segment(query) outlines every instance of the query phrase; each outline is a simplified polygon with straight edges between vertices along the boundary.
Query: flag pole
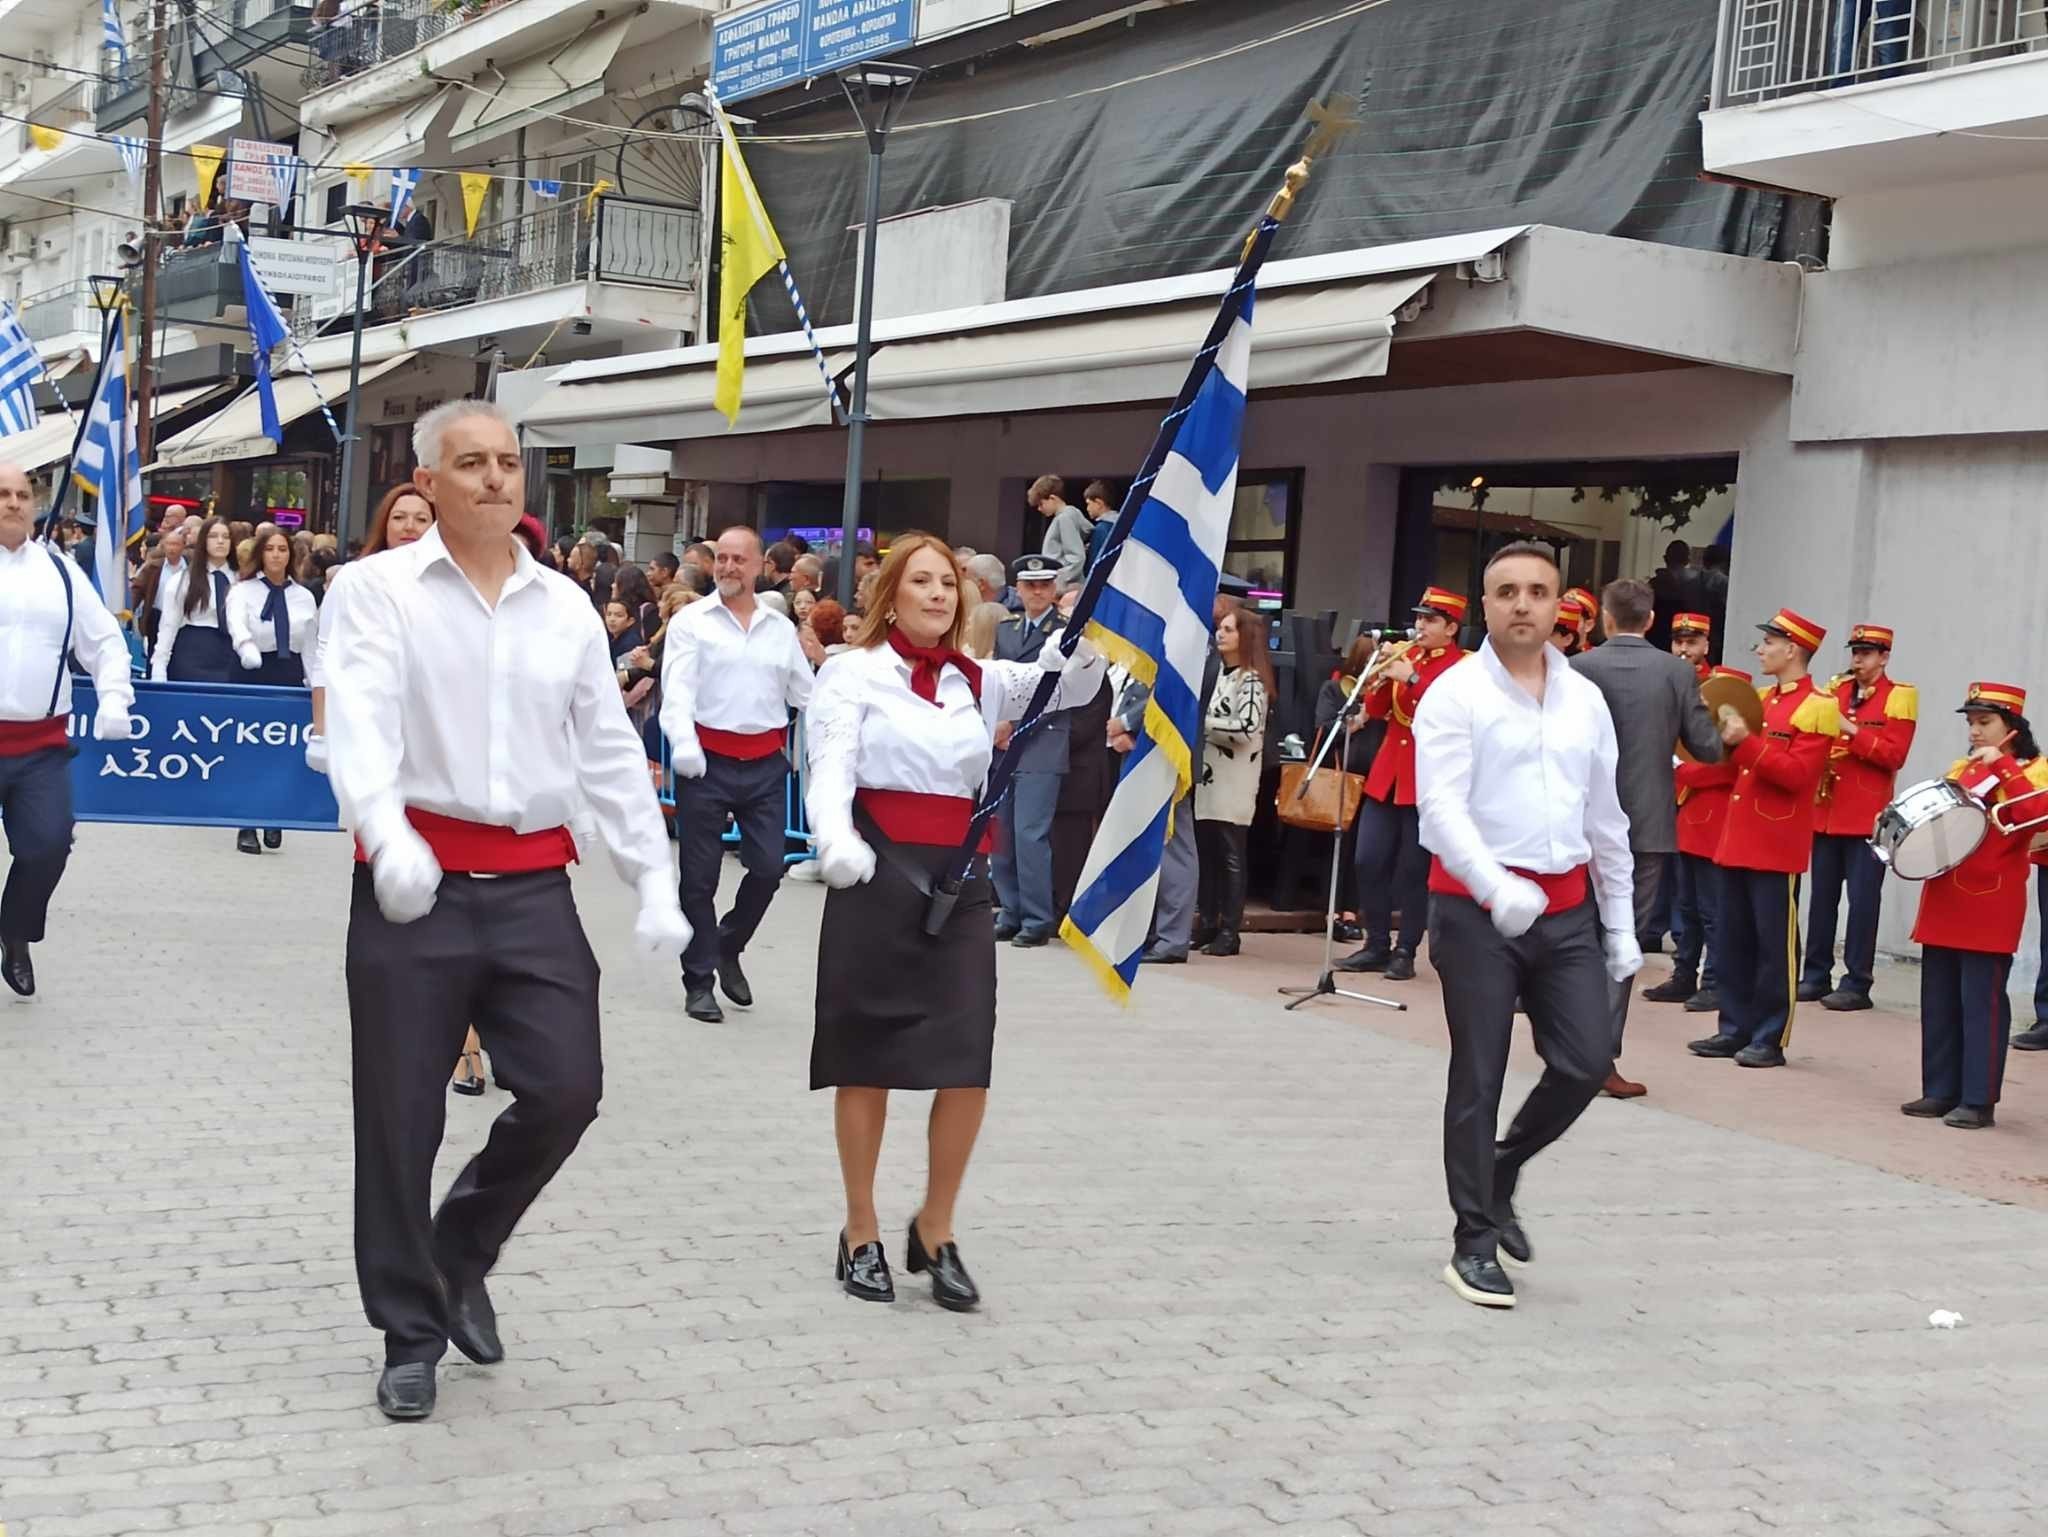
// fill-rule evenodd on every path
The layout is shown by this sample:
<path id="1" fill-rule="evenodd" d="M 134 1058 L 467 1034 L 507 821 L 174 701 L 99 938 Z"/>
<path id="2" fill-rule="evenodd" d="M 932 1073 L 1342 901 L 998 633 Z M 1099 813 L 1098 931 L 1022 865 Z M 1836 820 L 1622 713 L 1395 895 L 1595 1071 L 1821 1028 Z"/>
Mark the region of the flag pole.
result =
<path id="1" fill-rule="evenodd" d="M 54 537 L 71 485 L 77 454 L 82 445 L 91 420 L 91 402 L 98 399 L 106 366 L 113 327 L 126 302 L 124 297 L 121 303 L 103 310 L 101 353 L 95 371 L 86 412 L 72 416 L 76 426 L 71 452 L 66 461 L 64 472 L 58 479 L 51 505 L 42 520 L 44 538 Z"/>

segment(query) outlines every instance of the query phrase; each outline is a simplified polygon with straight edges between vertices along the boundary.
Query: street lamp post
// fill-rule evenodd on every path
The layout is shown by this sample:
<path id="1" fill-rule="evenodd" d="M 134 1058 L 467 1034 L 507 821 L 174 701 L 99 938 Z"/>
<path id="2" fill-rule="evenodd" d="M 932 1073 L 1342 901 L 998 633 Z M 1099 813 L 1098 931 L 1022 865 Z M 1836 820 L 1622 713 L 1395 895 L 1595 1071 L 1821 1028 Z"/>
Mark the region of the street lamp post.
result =
<path id="1" fill-rule="evenodd" d="M 357 269 L 347 403 L 347 432 L 343 445 L 338 494 L 338 552 L 340 560 L 347 560 L 352 519 L 353 477 L 360 429 L 360 401 L 361 363 L 368 267 L 381 244 L 388 210 L 377 204 L 350 204 L 345 210 L 347 233 L 355 251 Z"/>

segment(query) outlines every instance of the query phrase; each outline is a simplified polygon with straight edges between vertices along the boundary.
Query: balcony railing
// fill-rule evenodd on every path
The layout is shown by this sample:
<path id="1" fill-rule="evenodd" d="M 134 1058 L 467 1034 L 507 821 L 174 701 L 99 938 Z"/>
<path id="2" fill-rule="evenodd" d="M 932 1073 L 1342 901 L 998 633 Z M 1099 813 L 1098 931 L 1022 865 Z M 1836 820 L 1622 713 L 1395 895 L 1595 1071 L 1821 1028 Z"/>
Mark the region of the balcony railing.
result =
<path id="1" fill-rule="evenodd" d="M 301 77 L 307 89 L 318 89 L 367 71 L 407 52 L 511 0 L 359 0 L 331 22 L 315 28 L 308 43 L 312 55 Z"/>
<path id="2" fill-rule="evenodd" d="M 19 127 L 19 146 L 21 154 L 28 154 L 36 149 L 31 133 L 33 127 L 91 132 L 93 128 L 93 93 L 96 82 L 80 80 L 45 101 L 31 107 L 26 115 L 30 120 Z"/>
<path id="3" fill-rule="evenodd" d="M 1737 106 L 1862 82 L 1892 78 L 2048 49 L 2048 0 L 1723 0 L 1712 106 Z"/>
<path id="4" fill-rule="evenodd" d="M 34 341 L 47 341 L 63 335 L 77 333 L 95 334 L 98 328 L 87 286 L 81 282 L 61 286 L 24 297 L 16 308 L 23 331 Z"/>

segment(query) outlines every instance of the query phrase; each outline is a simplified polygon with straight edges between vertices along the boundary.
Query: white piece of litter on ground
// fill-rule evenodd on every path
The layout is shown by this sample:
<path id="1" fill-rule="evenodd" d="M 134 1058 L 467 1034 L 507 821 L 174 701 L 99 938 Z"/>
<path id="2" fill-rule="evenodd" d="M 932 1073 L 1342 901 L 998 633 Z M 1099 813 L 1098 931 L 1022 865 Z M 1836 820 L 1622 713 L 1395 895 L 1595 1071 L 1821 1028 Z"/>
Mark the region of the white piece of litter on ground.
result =
<path id="1" fill-rule="evenodd" d="M 1946 1309 L 1938 1309 L 1930 1313 L 1927 1322 L 1932 1327 L 1942 1329 L 1954 1329 L 1964 1321 L 1961 1314 Z"/>

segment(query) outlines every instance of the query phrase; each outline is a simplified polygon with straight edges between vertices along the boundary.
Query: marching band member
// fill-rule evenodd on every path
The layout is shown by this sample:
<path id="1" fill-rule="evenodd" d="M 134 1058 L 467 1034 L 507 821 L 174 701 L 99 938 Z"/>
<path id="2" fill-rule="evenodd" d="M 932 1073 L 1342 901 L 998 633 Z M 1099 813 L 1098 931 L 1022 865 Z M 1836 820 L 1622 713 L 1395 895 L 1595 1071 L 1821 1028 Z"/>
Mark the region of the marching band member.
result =
<path id="1" fill-rule="evenodd" d="M 2048 833 L 2035 833 L 2030 861 L 2034 868 L 2037 913 L 2040 917 L 2038 969 L 2034 995 L 2034 1025 L 2013 1035 L 2013 1049 L 2032 1051 L 2048 1050 Z"/>
<path id="2" fill-rule="evenodd" d="M 635 942 L 649 953 L 680 953 L 691 936 L 671 886 L 667 840 L 640 742 L 621 701 L 602 625 L 575 584 L 538 564 L 514 537 L 525 488 L 518 438 L 495 405 L 465 399 L 434 408 L 414 425 L 415 477 L 439 515 L 436 527 L 410 546 L 346 564 L 331 584 L 327 672 L 330 775 L 343 820 L 359 844 L 345 961 L 352 1038 L 357 1272 L 368 1319 L 386 1338 L 377 1404 L 390 1419 L 423 1420 L 435 1407 L 435 1366 L 450 1341 L 479 1364 L 504 1357 L 485 1282 L 510 1234 L 595 1119 L 602 1086 L 598 966 L 576 913 L 566 867 L 578 854 L 565 822 L 585 805 L 615 865 L 640 893 Z M 434 1213 L 430 1186 L 445 1119 L 447 1074 L 473 1020 L 516 1096 Z"/>
<path id="3" fill-rule="evenodd" d="M 1460 1297 L 1479 1306 L 1512 1307 L 1516 1298 L 1497 1255 L 1526 1266 L 1534 1253 L 1513 1206 L 1519 1175 L 1526 1163 L 1563 1134 L 1594 1099 L 1612 1068 L 1610 990 L 1639 971 L 1628 820 L 1616 793 L 1619 750 L 1609 707 L 1599 688 L 1546 643 L 1557 601 L 1558 570 L 1547 546 L 1515 542 L 1495 553 L 1484 574 L 1483 598 L 1488 637 L 1473 661 L 1451 670 L 1423 701 L 1414 721 L 1423 836 L 1432 854 L 1432 959 L 1442 990 L 1452 1045 L 1444 1117 L 1445 1178 L 1456 1219 L 1453 1256 L 1443 1278 Z M 1504 1135 L 1495 1140 L 1518 994 L 1525 999 L 1545 1071 Z"/>
<path id="4" fill-rule="evenodd" d="M 1594 635 L 1600 615 L 1599 600 L 1591 590 L 1583 587 L 1576 587 L 1569 590 L 1566 596 L 1575 605 L 1577 617 L 1578 639 L 1572 654 L 1582 653 L 1593 648 L 1595 644 Z"/>
<path id="5" fill-rule="evenodd" d="M 1713 623 L 1709 615 L 1686 612 L 1675 615 L 1672 621 L 1672 653 L 1693 665 L 1701 682 L 1712 675 L 1713 669 L 1709 659 Z"/>
<path id="6" fill-rule="evenodd" d="M 1556 620 L 1553 626 L 1550 644 L 1568 658 L 1580 651 L 1580 644 L 1587 622 L 1587 612 L 1578 595 L 1583 589 L 1575 589 L 1560 598 Z"/>
<path id="7" fill-rule="evenodd" d="M 1393 656 L 1395 645 L 1383 645 L 1381 658 L 1391 657 L 1379 679 L 1366 691 L 1366 716 L 1389 722 L 1385 737 L 1373 761 L 1358 814 L 1357 853 L 1358 899 L 1366 938 L 1362 948 L 1337 963 L 1337 971 L 1382 972 L 1389 981 L 1411 980 L 1427 919 L 1429 863 L 1419 837 L 1414 714 L 1430 685 L 1464 657 L 1457 638 L 1469 604 L 1464 595 L 1431 585 L 1415 607 L 1417 637 L 1405 655 Z M 1398 940 L 1389 948 L 1393 908 L 1401 914 Z"/>
<path id="8" fill-rule="evenodd" d="M 788 760 L 785 745 L 791 710 L 804 708 L 812 693 L 814 671 L 791 620 L 756 600 L 765 549 L 756 530 L 736 525 L 719 534 L 714 550 L 715 597 L 686 606 L 669 621 L 662 659 L 660 725 L 669 742 L 676 783 L 675 821 L 680 863 L 680 900 L 695 935 L 681 962 L 689 1017 L 714 1024 L 725 1017 L 713 991 L 714 977 L 732 1003 L 750 1008 L 754 998 L 739 959 L 769 908 L 785 870 Z M 723 921 L 715 909 L 727 817 L 738 822 L 744 878 Z"/>
<path id="9" fill-rule="evenodd" d="M 1994 821 L 1978 848 L 1957 867 L 1924 883 L 1913 938 L 1921 947 L 1922 1097 L 1900 1107 L 1907 1116 L 1943 1119 L 1952 1128 L 1981 1129 L 1994 1126 L 2012 1018 L 2007 984 L 2026 918 L 2030 829 L 2002 832 Z M 2048 763 L 2042 762 L 2025 713 L 2025 690 L 2005 683 L 1974 682 L 1960 711 L 1966 717 L 1970 754 L 1952 766 L 1946 777 L 1993 806 L 2048 788 Z M 2019 822 L 2039 813 L 2039 801 L 2017 812 Z"/>
<path id="10" fill-rule="evenodd" d="M 915 532 L 896 539 L 854 643 L 822 667 L 806 721 L 809 817 L 827 895 L 819 940 L 811 1087 L 835 1087 L 835 1126 L 847 1204 L 834 1273 L 851 1296 L 881 1303 L 895 1300 L 872 1191 L 891 1089 L 936 1089 L 929 1122 L 929 1170 L 926 1196 L 906 1235 L 905 1263 L 912 1274 L 931 1271 L 935 1301 L 952 1311 L 974 1310 L 980 1297 L 954 1242 L 954 1207 L 986 1107 L 995 1025 L 996 973 L 991 891 L 984 860 L 978 859 L 942 932 L 931 937 L 924 928 L 932 886 L 957 860 L 989 769 L 996 726 L 1021 716 L 1044 671 L 1060 670 L 1057 709 L 1086 703 L 1102 685 L 1103 662 L 1084 641 L 1069 660 L 1048 644 L 1034 661 L 970 660 L 958 649 L 964 626 L 957 565 L 943 540 Z"/>
<path id="11" fill-rule="evenodd" d="M 1834 698 L 1816 689 L 1807 667 L 1826 636 L 1822 627 L 1783 607 L 1759 628 L 1764 634 L 1756 648 L 1762 671 L 1774 681 L 1763 693 L 1763 729 L 1755 735 L 1733 710 L 1724 711 L 1721 734 L 1737 772 L 1716 857 L 1719 877 L 1719 1033 L 1688 1044 L 1694 1055 L 1732 1058 L 1744 1067 L 1782 1067 L 1796 1009 L 1794 966 L 1799 953 L 1795 885 L 1808 865 L 1817 813 L 1816 796 L 1839 725 Z"/>
<path id="12" fill-rule="evenodd" d="M 1701 682 L 1710 675 L 1711 616 L 1682 611 L 1671 618 L 1668 638 L 1672 654 L 1692 665 Z M 1670 933 L 1676 949 L 1683 949 L 1682 918 L 1678 904 L 1679 865 L 1673 862 L 1660 886 L 1660 893 L 1650 929 L 1641 937 L 1647 954 L 1661 950 L 1662 935 Z M 1643 997 L 1655 1002 L 1659 994 L 1668 999 L 1673 978 L 1656 988 L 1644 989 Z M 1660 610 L 1651 632 L 1653 638 L 1665 617 Z M 1677 543 L 1666 551 L 1667 561 L 1675 554 Z"/>
<path id="13" fill-rule="evenodd" d="M 1883 810 L 1893 800 L 1896 778 L 1910 751 L 1917 723 L 1917 689 L 1893 682 L 1886 673 L 1894 633 L 1889 627 L 1865 623 L 1851 628 L 1851 671 L 1832 689 L 1841 719 L 1841 734 L 1832 747 L 1813 852 L 1808 934 L 1798 998 L 1837 1012 L 1869 1009 L 1885 868 L 1868 841 Z M 1844 883 L 1848 888 L 1848 919 L 1842 988 L 1831 990 L 1839 900 Z"/>
<path id="14" fill-rule="evenodd" d="M 74 653 L 90 672 L 99 698 L 92 732 L 97 741 L 122 741 L 131 737 L 134 696 L 128 650 L 115 619 L 73 562 L 31 537 L 36 519 L 30 482 L 21 466 L 0 460 L 0 810 L 11 858 L 4 889 L 0 889 L 0 976 L 18 996 L 36 993 L 30 946 L 44 939 L 48 906 L 67 864 L 73 832 L 68 729 L 73 697 L 68 659 Z"/>
<path id="15" fill-rule="evenodd" d="M 214 515 L 205 521 L 189 550 L 184 569 L 167 585 L 156 646 L 151 659 L 152 680 L 224 683 L 239 681 L 241 673 L 226 627 L 225 614 L 227 594 L 235 578 L 232 568 L 233 536 L 228 519 Z"/>
<path id="16" fill-rule="evenodd" d="M 1674 927 L 1675 962 L 1672 976 L 1659 986 L 1643 990 L 1647 1001 L 1684 1003 L 1688 1012 L 1719 1012 L 1716 991 L 1719 876 L 1714 862 L 1738 771 L 1733 760 L 1725 757 L 1717 763 L 1681 762 L 1673 769 L 1678 807 L 1676 911 L 1679 921 Z M 1751 675 L 1737 668 L 1708 668 L 1707 676 L 1728 676 L 1750 685 Z M 1709 625 L 1697 634 L 1703 644 L 1711 632 Z M 1674 650 L 1679 636 L 1674 624 Z"/>
<path id="17" fill-rule="evenodd" d="M 302 688 L 307 680 L 304 658 L 317 632 L 318 610 L 312 594 L 289 575 L 292 554 L 289 536 L 274 524 L 264 523 L 254 533 L 250 568 L 228 592 L 226 611 L 228 633 L 242 671 L 241 682 Z M 264 829 L 260 846 L 255 828 L 242 828 L 238 834 L 238 850 L 257 855 L 263 845 L 274 850 L 281 846 L 281 829 Z"/>

